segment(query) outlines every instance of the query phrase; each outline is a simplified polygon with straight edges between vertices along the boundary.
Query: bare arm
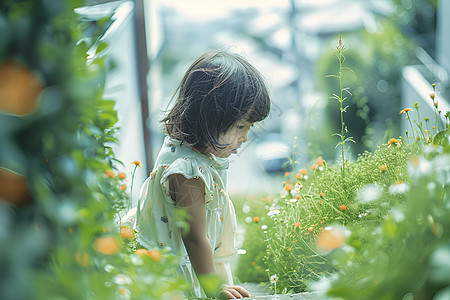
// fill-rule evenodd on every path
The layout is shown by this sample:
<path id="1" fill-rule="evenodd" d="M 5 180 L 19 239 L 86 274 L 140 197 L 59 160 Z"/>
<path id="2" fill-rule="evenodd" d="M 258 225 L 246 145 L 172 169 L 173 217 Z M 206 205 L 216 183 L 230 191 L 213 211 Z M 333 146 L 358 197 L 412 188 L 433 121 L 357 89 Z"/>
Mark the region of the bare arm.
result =
<path id="1" fill-rule="evenodd" d="M 215 267 L 212 247 L 207 237 L 207 224 L 206 215 L 205 192 L 205 187 L 204 182 L 200 179 L 186 179 L 182 174 L 174 174 L 169 176 L 169 187 L 171 192 L 171 196 L 175 201 L 177 206 L 185 208 L 192 218 L 189 221 L 190 229 L 188 233 L 182 236 L 183 241 L 191 262 L 193 268 L 204 290 L 207 291 L 203 282 L 203 278 L 207 279 L 207 275 L 218 275 Z M 249 292 L 240 286 L 234 286 L 222 285 L 222 296 L 231 299 L 250 297 Z M 216 291 L 221 287 L 218 286 Z M 210 296 L 217 296 L 215 295 L 207 295 Z"/>
<path id="2" fill-rule="evenodd" d="M 188 253 L 192 265 L 197 275 L 204 274 L 216 273 L 212 248 L 207 238 L 206 226 L 207 228 L 205 198 L 205 187 L 204 182 L 200 179 L 187 179 L 182 175 L 179 174 L 169 175 L 169 184 L 172 198 L 176 201 L 176 206 L 185 208 L 192 218 L 189 220 L 190 229 L 188 233 L 182 237 L 185 246 Z"/>

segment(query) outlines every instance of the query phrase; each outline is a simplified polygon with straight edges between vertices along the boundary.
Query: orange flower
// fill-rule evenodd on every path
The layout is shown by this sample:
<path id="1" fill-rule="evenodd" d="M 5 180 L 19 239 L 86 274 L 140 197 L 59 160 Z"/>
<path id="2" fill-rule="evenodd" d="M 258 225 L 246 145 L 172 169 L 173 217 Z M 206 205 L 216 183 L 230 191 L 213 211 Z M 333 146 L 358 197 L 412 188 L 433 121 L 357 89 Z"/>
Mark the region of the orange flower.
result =
<path id="1" fill-rule="evenodd" d="M 294 186 L 291 184 L 286 184 L 284 188 L 286 191 L 291 191 L 292 190 Z"/>
<path id="2" fill-rule="evenodd" d="M 295 175 L 295 177 L 298 181 L 299 180 L 303 178 L 303 175 L 298 173 L 298 174 Z"/>
<path id="3" fill-rule="evenodd" d="M 117 240 L 114 236 L 105 236 L 107 237 L 102 237 L 96 238 L 94 242 L 94 246 L 96 250 L 97 251 L 103 254 L 110 255 L 114 254 L 120 250 L 120 246 Z"/>
<path id="4" fill-rule="evenodd" d="M 122 184 L 120 187 L 121 190 L 126 190 L 127 189 L 127 185 L 126 184 Z"/>
<path id="5" fill-rule="evenodd" d="M 105 173 L 106 177 L 110 178 L 114 178 L 116 176 L 114 172 L 111 170 L 107 170 Z"/>
<path id="6" fill-rule="evenodd" d="M 300 227 L 300 222 L 295 222 L 294 225 L 294 227 L 298 227 L 296 228 Z"/>
<path id="7" fill-rule="evenodd" d="M 296 194 L 295 199 L 299 200 L 301 198 L 299 197 L 301 196 L 297 195 Z"/>
<path id="8" fill-rule="evenodd" d="M 347 206 L 345 205 L 341 205 L 340 209 L 343 211 L 345 211 L 347 208 Z"/>
<path id="9" fill-rule="evenodd" d="M 126 174 L 124 172 L 120 172 L 119 171 L 118 176 L 120 179 L 125 179 L 126 178 Z"/>
<path id="10" fill-rule="evenodd" d="M 287 252 L 291 251 L 291 248 L 289 248 L 288 247 Z"/>
<path id="11" fill-rule="evenodd" d="M 253 222 L 257 223 L 258 221 L 259 223 L 260 218 L 256 216 L 253 218 Z"/>
<path id="12" fill-rule="evenodd" d="M 136 252 L 135 253 L 139 255 L 146 254 L 149 252 L 147 249 L 138 249 L 134 251 Z"/>
<path id="13" fill-rule="evenodd" d="M 133 238 L 134 234 L 133 229 L 129 228 L 131 227 L 126 226 L 122 226 L 120 230 L 120 235 L 124 238 L 129 239 Z"/>
<path id="14" fill-rule="evenodd" d="M 432 100 L 436 99 L 435 98 L 435 93 L 433 92 L 432 91 L 429 95 Z"/>
<path id="15" fill-rule="evenodd" d="M 309 227 L 308 230 L 309 231 L 313 231 L 314 228 L 313 227 Z"/>
<path id="16" fill-rule="evenodd" d="M 155 250 L 150 250 L 150 251 L 146 249 L 138 249 L 134 252 L 139 255 L 145 255 L 149 256 L 152 260 L 156 261 L 160 261 L 162 257 L 161 253 L 159 251 Z"/>
<path id="17" fill-rule="evenodd" d="M 285 185 L 286 185 L 286 181 L 283 181 L 282 184 Z"/>
<path id="18" fill-rule="evenodd" d="M 386 171 L 387 170 L 387 166 L 383 164 L 384 165 L 382 165 L 379 167 L 382 172 Z"/>
<path id="19" fill-rule="evenodd" d="M 150 250 L 147 255 L 152 259 L 155 261 L 160 261 L 162 257 L 161 253 L 159 251 L 155 250 Z"/>
<path id="20" fill-rule="evenodd" d="M 412 111 L 412 109 L 410 108 L 406 108 L 402 109 L 399 113 L 400 114 L 406 113 L 410 111 Z"/>
<path id="21" fill-rule="evenodd" d="M 142 164 L 139 160 L 136 160 L 130 164 L 133 164 L 140 167 L 141 168 L 142 168 Z"/>
<path id="22" fill-rule="evenodd" d="M 344 235 L 340 230 L 332 228 L 332 229 L 327 230 L 326 228 L 325 230 L 320 232 L 317 239 L 317 245 L 319 249 L 326 251 L 330 251 L 334 249 L 339 248 L 343 244 L 345 240 L 345 236 Z"/>
<path id="23" fill-rule="evenodd" d="M 307 169 L 300 169 L 298 172 L 303 175 L 305 175 L 307 173 Z"/>
<path id="24" fill-rule="evenodd" d="M 393 144 L 398 145 L 400 144 L 400 141 L 394 138 L 391 138 L 388 142 L 388 144 L 389 146 Z"/>
<path id="25" fill-rule="evenodd" d="M 45 87 L 39 78 L 29 69 L 17 61 L 10 59 L 0 62 L 0 111 L 4 111 L 21 116 L 29 114 L 37 109 L 39 96 Z"/>
<path id="26" fill-rule="evenodd" d="M 86 267 L 88 262 L 88 258 L 89 258 L 87 253 L 85 252 L 83 252 L 82 255 L 82 257 L 80 257 L 80 253 L 76 253 L 75 255 L 75 259 L 77 263 L 84 267 Z"/>
<path id="27" fill-rule="evenodd" d="M 322 159 L 322 157 L 319 157 L 316 162 L 319 166 L 323 166 L 325 161 L 325 160 Z"/>
<path id="28" fill-rule="evenodd" d="M 324 193 L 322 192 L 320 192 L 319 195 L 321 197 L 323 197 Z"/>
<path id="29" fill-rule="evenodd" d="M 314 170 L 318 169 L 318 164 L 315 164 L 315 163 L 311 165 L 311 169 Z"/>
<path id="30" fill-rule="evenodd" d="M 287 177 L 291 174 L 289 172 L 285 172 L 284 176 L 285 175 Z"/>

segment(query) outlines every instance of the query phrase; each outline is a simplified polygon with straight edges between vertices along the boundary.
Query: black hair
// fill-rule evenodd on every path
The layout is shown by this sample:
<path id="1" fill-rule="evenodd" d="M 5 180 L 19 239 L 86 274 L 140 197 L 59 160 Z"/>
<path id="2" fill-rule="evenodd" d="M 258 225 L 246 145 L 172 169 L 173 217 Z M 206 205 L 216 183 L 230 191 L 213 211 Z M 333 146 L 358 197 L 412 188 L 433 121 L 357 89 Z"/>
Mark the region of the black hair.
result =
<path id="1" fill-rule="evenodd" d="M 221 50 L 211 50 L 201 56 L 189 67 L 176 91 L 177 97 L 175 105 L 162 121 L 166 132 L 170 137 L 176 139 L 189 146 L 202 150 L 210 146 L 214 149 L 226 147 L 219 143 L 219 135 L 226 133 L 239 120 L 243 119 L 251 123 L 261 121 L 268 116 L 270 109 L 270 97 L 263 77 L 258 70 L 240 55 Z"/>

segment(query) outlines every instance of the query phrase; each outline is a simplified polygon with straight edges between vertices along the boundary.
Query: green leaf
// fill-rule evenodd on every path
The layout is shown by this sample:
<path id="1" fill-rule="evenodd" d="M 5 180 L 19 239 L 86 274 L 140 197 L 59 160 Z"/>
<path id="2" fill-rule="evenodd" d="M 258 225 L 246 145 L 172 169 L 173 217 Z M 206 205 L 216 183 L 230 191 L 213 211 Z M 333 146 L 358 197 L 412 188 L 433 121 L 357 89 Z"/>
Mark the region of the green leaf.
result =
<path id="1" fill-rule="evenodd" d="M 98 108 L 105 110 L 113 110 L 116 103 L 115 100 L 107 100 L 103 99 L 97 104 Z"/>
<path id="2" fill-rule="evenodd" d="M 108 47 L 108 43 L 102 41 L 102 42 L 99 43 L 97 47 L 95 55 L 97 55 L 102 52 Z"/>
<path id="3" fill-rule="evenodd" d="M 446 129 L 441 131 L 437 133 L 433 139 L 433 144 L 436 145 L 447 146 L 449 143 L 449 138 L 448 140 L 449 134 L 449 128 Z"/>

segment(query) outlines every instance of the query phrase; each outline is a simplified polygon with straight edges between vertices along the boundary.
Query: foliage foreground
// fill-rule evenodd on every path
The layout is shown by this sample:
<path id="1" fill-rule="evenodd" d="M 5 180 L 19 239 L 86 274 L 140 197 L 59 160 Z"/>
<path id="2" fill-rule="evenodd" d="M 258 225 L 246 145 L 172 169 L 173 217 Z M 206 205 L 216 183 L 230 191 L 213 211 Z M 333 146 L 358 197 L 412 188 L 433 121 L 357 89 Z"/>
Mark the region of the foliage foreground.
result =
<path id="1" fill-rule="evenodd" d="M 114 167 L 120 163 L 114 157 L 111 145 L 117 141 L 115 137 L 117 116 L 113 101 L 102 98 L 104 84 L 105 66 L 100 56 L 91 63 L 87 64 L 86 53 L 95 41 L 81 40 L 89 24 L 80 21 L 73 8 L 83 6 L 83 1 L 52 1 L 31 0 L 27 1 L 1 1 L 0 8 L 0 141 L 0 205 L 0 299 L 172 299 L 181 298 L 184 286 L 173 272 L 177 259 L 169 255 L 161 255 L 164 251 L 136 249 L 132 231 L 125 227 L 120 230 L 113 220 L 117 211 L 123 208 L 128 200 L 128 176 Z M 98 52 L 108 46 L 99 44 Z M 96 23 L 101 26 L 106 20 Z"/>

